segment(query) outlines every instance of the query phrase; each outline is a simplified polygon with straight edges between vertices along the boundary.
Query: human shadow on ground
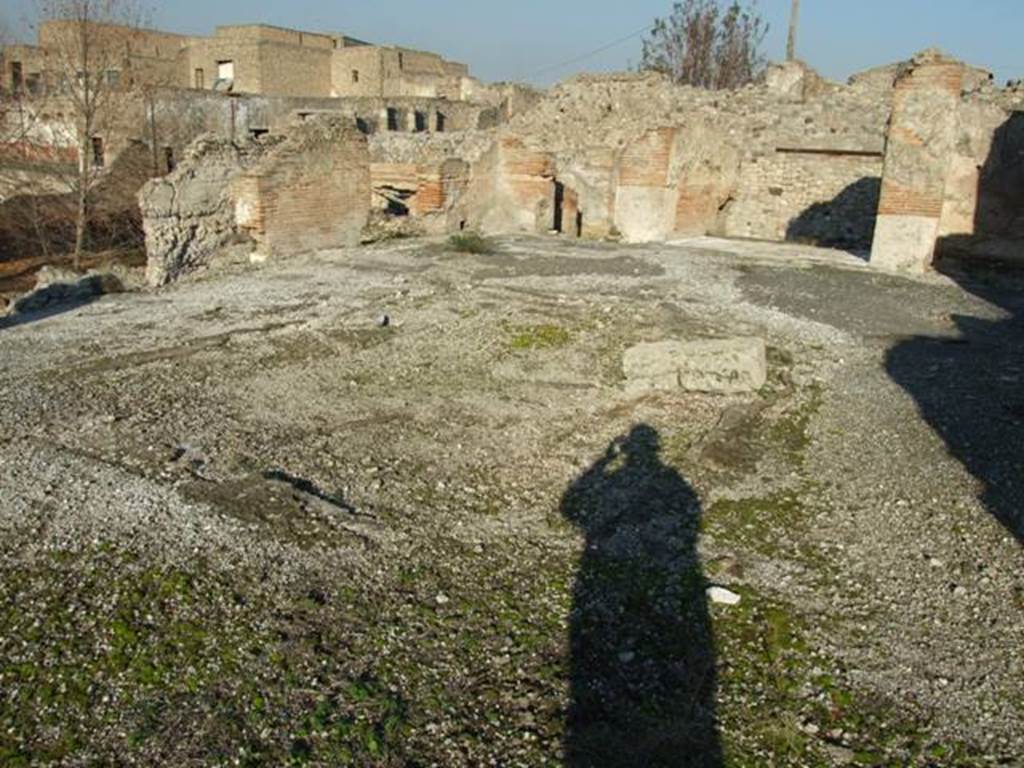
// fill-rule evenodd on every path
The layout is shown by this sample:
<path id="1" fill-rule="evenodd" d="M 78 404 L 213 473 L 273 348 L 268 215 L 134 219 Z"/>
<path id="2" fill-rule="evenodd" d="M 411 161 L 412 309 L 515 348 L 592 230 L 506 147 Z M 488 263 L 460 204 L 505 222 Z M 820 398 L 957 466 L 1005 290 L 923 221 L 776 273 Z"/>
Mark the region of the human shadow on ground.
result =
<path id="1" fill-rule="evenodd" d="M 564 744 L 567 765 L 577 768 L 612 768 L 618 766 L 721 766 L 722 756 L 715 715 L 716 679 L 715 651 L 704 577 L 696 550 L 702 507 L 692 487 L 659 457 L 659 435 L 655 429 L 642 423 L 611 443 L 603 456 L 571 485 L 562 499 L 562 514 L 585 533 L 586 545 L 576 577 L 570 621 L 571 697 Z"/>

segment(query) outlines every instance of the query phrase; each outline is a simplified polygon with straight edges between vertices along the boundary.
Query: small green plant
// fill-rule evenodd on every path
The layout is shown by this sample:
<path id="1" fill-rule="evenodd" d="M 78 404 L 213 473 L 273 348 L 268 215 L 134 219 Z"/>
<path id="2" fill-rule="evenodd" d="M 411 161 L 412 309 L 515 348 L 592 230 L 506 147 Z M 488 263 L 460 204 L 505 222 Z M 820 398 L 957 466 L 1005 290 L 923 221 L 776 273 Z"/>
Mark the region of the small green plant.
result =
<path id="1" fill-rule="evenodd" d="M 449 239 L 449 246 L 454 250 L 461 253 L 482 254 L 487 254 L 494 253 L 495 249 L 494 243 L 489 239 L 477 232 L 469 231 L 453 234 Z"/>
<path id="2" fill-rule="evenodd" d="M 509 343 L 510 347 L 515 350 L 550 348 L 562 347 L 570 342 L 571 336 L 567 330 L 558 326 L 549 324 L 535 326 L 514 328 L 512 331 L 513 335 Z"/>

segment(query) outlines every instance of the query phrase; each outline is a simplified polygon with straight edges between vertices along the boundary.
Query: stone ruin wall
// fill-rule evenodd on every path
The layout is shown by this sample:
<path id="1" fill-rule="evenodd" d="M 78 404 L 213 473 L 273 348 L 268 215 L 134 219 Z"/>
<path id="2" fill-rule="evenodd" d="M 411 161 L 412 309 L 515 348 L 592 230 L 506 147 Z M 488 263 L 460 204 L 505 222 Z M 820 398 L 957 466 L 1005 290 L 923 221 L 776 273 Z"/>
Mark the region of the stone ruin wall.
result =
<path id="1" fill-rule="evenodd" d="M 447 155 L 470 164 L 467 199 L 447 226 L 471 226 L 490 234 L 559 231 L 591 238 L 620 237 L 628 241 L 656 241 L 701 234 L 809 243 L 869 252 L 879 224 L 884 239 L 896 216 L 916 215 L 915 201 L 928 203 L 929 233 L 903 262 L 876 263 L 898 269 L 930 264 L 935 251 L 983 244 L 991 252 L 1010 236 L 1024 239 L 1022 208 L 1024 129 L 1019 93 L 994 89 L 989 74 L 927 51 L 911 61 L 865 72 L 844 86 L 825 81 L 798 63 L 771 69 L 766 83 L 732 92 L 712 92 L 673 86 L 657 75 L 582 76 L 562 84 L 496 131 L 489 149 L 480 153 L 480 132 L 468 132 L 459 138 L 474 149 L 463 153 L 458 142 L 447 147 Z M 898 158 L 904 147 L 921 147 L 935 165 L 931 175 L 919 167 L 901 171 Z M 921 120 L 914 98 L 928 102 L 920 132 L 901 133 L 902 115 Z M 376 154 L 386 157 L 389 148 L 379 146 Z"/>
<path id="2" fill-rule="evenodd" d="M 171 174 L 148 183 L 139 194 L 147 252 L 147 282 L 159 286 L 203 267 L 231 243 L 243 244 L 255 260 L 313 250 L 343 247 L 359 243 L 367 223 L 370 180 L 367 138 L 346 118 L 320 116 L 291 126 L 286 135 L 276 135 L 241 145 L 213 136 L 200 137 L 190 148 L 185 158 Z"/>
<path id="3" fill-rule="evenodd" d="M 366 199 L 370 181 L 368 152 L 365 138 L 348 119 L 325 117 L 306 121 L 289 132 L 284 140 L 257 163 L 244 170 L 233 186 L 236 226 L 255 241 L 257 254 L 268 256 L 357 245 L 367 221 Z"/>
<path id="4" fill-rule="evenodd" d="M 882 268 L 921 273 L 930 268 L 937 257 L 977 258 L 981 257 L 1020 261 L 1024 243 L 1024 93 L 1017 87 L 996 91 L 975 69 L 935 51 L 927 51 L 914 58 L 898 74 L 894 89 L 895 99 L 889 128 L 877 229 L 871 255 L 872 263 Z"/>
<path id="5" fill-rule="evenodd" d="M 868 252 L 874 238 L 877 264 L 895 269 L 926 268 L 938 249 L 1013 236 L 1023 239 L 1024 133 L 1020 93 L 993 89 L 987 74 L 928 52 L 905 64 L 873 70 L 842 85 L 826 82 L 798 63 L 772 69 L 766 83 L 727 93 L 674 86 L 658 75 L 581 76 L 560 85 L 495 128 L 468 127 L 443 133 L 378 131 L 362 140 L 367 162 L 343 155 L 357 170 L 342 186 L 361 192 L 317 200 L 316 163 L 295 160 L 294 175 L 265 172 L 257 183 L 250 169 L 243 174 L 261 200 L 286 199 L 307 205 L 313 213 L 305 217 L 296 210 L 286 237 L 306 248 L 317 247 L 316 231 L 328 207 L 350 243 L 360 217 L 368 216 L 364 240 L 392 234 L 442 234 L 472 227 L 488 234 L 539 233 L 557 230 L 569 236 L 655 242 L 705 234 L 813 243 Z M 905 235 L 908 228 L 900 216 L 926 216 L 926 235 L 897 246 L 904 260 L 887 262 L 878 255 L 890 234 Z M 264 252 L 275 250 L 273 228 L 264 226 Z M 343 208 L 361 211 L 343 224 L 337 213 Z M 307 226 L 315 232 L 307 243 L 301 228 Z"/>
<path id="6" fill-rule="evenodd" d="M 781 89 L 762 85 L 727 94 L 674 86 L 656 75 L 583 76 L 562 84 L 497 130 L 488 153 L 478 153 L 479 135 L 470 131 L 462 136 L 472 149 L 463 153 L 457 144 L 449 146 L 449 156 L 470 162 L 472 198 L 459 222 L 491 233 L 561 231 L 593 238 L 616 236 L 634 242 L 700 234 L 800 240 L 868 248 L 880 181 L 889 95 L 874 84 L 844 87 L 828 84 L 802 70 Z M 388 165 L 390 146 L 375 149 L 375 164 Z"/>

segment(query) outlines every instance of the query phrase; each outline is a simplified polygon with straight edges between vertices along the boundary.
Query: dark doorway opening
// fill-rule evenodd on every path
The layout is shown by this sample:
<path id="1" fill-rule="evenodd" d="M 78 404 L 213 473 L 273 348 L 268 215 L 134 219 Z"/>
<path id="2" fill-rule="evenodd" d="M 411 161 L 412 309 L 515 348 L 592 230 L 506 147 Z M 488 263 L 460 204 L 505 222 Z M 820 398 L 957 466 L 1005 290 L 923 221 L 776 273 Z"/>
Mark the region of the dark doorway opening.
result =
<path id="1" fill-rule="evenodd" d="M 563 183 L 556 181 L 555 186 L 554 215 L 553 230 L 559 233 L 563 233 L 564 204 L 565 202 L 565 187 Z"/>
<path id="2" fill-rule="evenodd" d="M 397 109 L 393 108 L 387 108 L 387 129 L 390 131 L 399 131 L 399 113 Z"/>
<path id="3" fill-rule="evenodd" d="M 404 217 L 409 215 L 409 207 L 403 202 L 394 198 L 388 198 L 387 211 L 388 215 L 395 216 Z"/>
<path id="4" fill-rule="evenodd" d="M 414 114 L 414 126 L 415 132 L 425 132 L 427 129 L 427 114 L 417 111 Z"/>
<path id="5" fill-rule="evenodd" d="M 166 170 L 167 174 L 173 172 L 176 166 L 174 151 L 173 147 L 164 147 L 164 155 Z"/>
<path id="6" fill-rule="evenodd" d="M 409 201 L 415 196 L 415 189 L 405 189 L 392 186 L 385 186 L 376 189 L 375 193 L 383 197 L 386 203 L 385 212 L 388 216 L 395 217 L 406 217 L 410 215 Z"/>
<path id="7" fill-rule="evenodd" d="M 559 234 L 567 233 L 578 238 L 582 236 L 583 216 L 579 206 L 579 197 L 576 191 L 562 182 L 555 180 L 553 223 L 552 229 Z"/>
<path id="8" fill-rule="evenodd" d="M 93 160 L 93 166 L 98 168 L 105 166 L 105 152 L 103 139 L 100 137 L 93 137 L 91 141 Z"/>
<path id="9" fill-rule="evenodd" d="M 446 129 L 446 115 L 440 112 L 436 112 L 436 132 L 444 132 Z"/>
<path id="10" fill-rule="evenodd" d="M 16 95 L 21 93 L 24 87 L 23 74 L 23 70 L 21 62 L 11 62 L 11 82 L 12 92 Z"/>

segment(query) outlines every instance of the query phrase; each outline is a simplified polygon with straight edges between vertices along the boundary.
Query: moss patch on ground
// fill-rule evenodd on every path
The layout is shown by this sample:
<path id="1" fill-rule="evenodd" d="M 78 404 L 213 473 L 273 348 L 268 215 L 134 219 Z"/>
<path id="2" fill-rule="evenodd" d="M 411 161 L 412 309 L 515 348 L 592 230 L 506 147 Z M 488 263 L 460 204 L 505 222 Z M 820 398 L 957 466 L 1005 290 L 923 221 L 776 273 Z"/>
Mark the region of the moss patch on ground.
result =
<path id="1" fill-rule="evenodd" d="M 529 326 L 515 326 L 508 329 L 509 334 L 508 345 L 510 349 L 519 351 L 523 350 L 552 349 L 563 347 L 570 343 L 573 335 L 563 327 L 551 324 L 541 324 Z"/>

